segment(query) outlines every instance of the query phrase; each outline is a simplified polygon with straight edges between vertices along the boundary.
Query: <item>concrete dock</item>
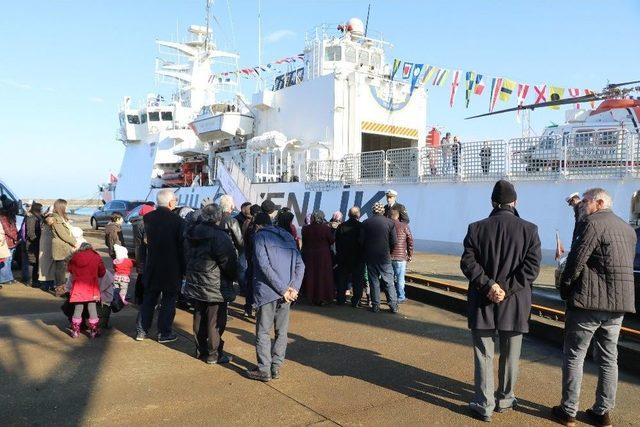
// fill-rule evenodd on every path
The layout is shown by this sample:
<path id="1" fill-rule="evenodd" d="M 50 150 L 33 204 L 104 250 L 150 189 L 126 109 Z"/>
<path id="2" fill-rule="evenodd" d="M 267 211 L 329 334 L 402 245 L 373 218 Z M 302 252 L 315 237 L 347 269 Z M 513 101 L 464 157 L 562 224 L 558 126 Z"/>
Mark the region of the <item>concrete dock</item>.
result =
<path id="1" fill-rule="evenodd" d="M 60 310 L 62 300 L 40 290 L 17 284 L 0 289 L 0 426 L 155 425 L 475 425 L 482 424 L 469 416 L 467 405 L 472 396 L 473 365 L 471 341 L 464 316 L 414 301 L 402 305 L 400 316 L 384 312 L 376 314 L 347 306 L 314 307 L 300 303 L 292 310 L 288 352 L 281 379 L 262 384 L 243 378 L 242 371 L 255 365 L 254 322 L 240 317 L 242 298 L 233 303 L 225 338 L 225 350 L 235 358 L 227 366 L 209 366 L 193 357 L 192 314 L 178 309 L 175 325 L 179 340 L 163 346 L 152 339 L 137 343 L 133 338 L 136 308 L 131 306 L 112 316 L 112 328 L 93 341 L 84 335 L 74 340 L 67 333 L 67 322 Z M 552 425 L 549 408 L 559 402 L 561 389 L 561 351 L 558 346 L 527 335 L 524 345 L 517 391 L 519 410 L 494 415 L 493 422 L 499 425 Z M 640 405 L 640 377 L 621 371 L 617 404 L 614 416 L 615 425 L 634 425 Z M 579 421 L 587 422 L 583 411 L 591 405 L 596 384 L 596 366 L 587 362 Z M 428 275 L 433 264 L 437 274 L 454 276 L 453 263 L 437 257 L 430 263 L 423 254 L 411 266 Z M 87 233 L 91 242 L 104 254 L 97 233 Z"/>

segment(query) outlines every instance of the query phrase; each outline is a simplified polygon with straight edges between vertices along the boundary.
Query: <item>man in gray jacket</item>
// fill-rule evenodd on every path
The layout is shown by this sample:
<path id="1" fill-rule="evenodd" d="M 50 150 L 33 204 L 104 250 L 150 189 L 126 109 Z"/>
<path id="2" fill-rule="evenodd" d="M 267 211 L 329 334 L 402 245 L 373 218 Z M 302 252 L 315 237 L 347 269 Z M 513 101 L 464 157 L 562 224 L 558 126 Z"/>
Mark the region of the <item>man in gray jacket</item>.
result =
<path id="1" fill-rule="evenodd" d="M 633 266 L 636 238 L 633 228 L 611 211 L 612 197 L 600 187 L 585 191 L 581 204 L 585 216 L 579 224 L 561 281 L 561 297 L 567 301 L 562 379 L 562 400 L 560 406 L 553 407 L 553 415 L 562 425 L 573 426 L 578 409 L 584 359 L 592 339 L 594 339 L 594 358 L 599 368 L 599 376 L 594 407 L 585 411 L 597 426 L 611 426 L 610 413 L 614 407 L 618 376 L 617 359 L 617 344 L 624 314 L 634 312 L 634 287 Z"/>

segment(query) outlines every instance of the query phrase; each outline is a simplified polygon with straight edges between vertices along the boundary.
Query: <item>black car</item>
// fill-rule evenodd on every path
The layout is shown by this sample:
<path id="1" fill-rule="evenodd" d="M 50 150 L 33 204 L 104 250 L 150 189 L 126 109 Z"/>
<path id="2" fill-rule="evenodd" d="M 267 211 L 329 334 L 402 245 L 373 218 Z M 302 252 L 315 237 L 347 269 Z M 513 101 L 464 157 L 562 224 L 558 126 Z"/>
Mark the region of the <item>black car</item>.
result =
<path id="1" fill-rule="evenodd" d="M 135 208 L 145 203 L 146 202 L 140 201 L 114 200 L 107 203 L 102 207 L 97 209 L 93 214 L 90 221 L 93 229 L 98 229 L 98 227 L 103 227 L 110 221 L 112 213 L 120 213 L 124 218 Z"/>

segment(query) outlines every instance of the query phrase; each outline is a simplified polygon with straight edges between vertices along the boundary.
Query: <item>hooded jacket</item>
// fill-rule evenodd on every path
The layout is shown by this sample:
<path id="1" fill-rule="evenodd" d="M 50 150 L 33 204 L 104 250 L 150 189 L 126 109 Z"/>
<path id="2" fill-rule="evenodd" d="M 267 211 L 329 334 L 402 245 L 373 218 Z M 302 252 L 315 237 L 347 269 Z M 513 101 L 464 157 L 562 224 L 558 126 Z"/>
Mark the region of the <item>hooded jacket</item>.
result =
<path id="1" fill-rule="evenodd" d="M 254 241 L 253 265 L 254 271 L 254 299 L 257 307 L 276 301 L 282 298 L 289 287 L 299 290 L 301 286 L 305 268 L 302 258 L 292 234 L 279 227 L 269 225 L 263 228 L 255 234 Z"/>
<path id="2" fill-rule="evenodd" d="M 78 251 L 72 256 L 68 266 L 68 270 L 72 276 L 72 286 L 70 296 L 70 303 L 100 301 L 101 295 L 99 284 L 99 278 L 105 276 L 106 270 L 103 261 L 99 254 L 92 249 L 88 249 Z"/>
<path id="3" fill-rule="evenodd" d="M 200 223 L 189 227 L 186 231 L 185 245 L 186 262 L 185 285 L 183 291 L 184 296 L 195 300 L 213 303 L 229 302 L 235 300 L 235 292 L 232 283 L 237 280 L 238 270 L 238 259 L 232 241 L 225 231 L 216 225 L 209 223 Z"/>

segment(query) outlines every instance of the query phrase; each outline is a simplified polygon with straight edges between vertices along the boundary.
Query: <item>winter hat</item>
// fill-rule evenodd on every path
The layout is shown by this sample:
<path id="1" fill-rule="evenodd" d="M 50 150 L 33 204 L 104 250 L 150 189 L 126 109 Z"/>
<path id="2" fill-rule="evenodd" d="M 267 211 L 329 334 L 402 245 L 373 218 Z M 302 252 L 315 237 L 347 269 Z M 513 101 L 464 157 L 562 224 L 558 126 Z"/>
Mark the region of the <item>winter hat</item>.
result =
<path id="1" fill-rule="evenodd" d="M 570 203 L 572 199 L 577 198 L 579 199 L 580 198 L 580 194 L 577 192 L 575 192 L 566 197 L 565 201 L 568 203 Z"/>
<path id="2" fill-rule="evenodd" d="M 373 213 L 379 215 L 383 213 L 384 211 L 384 206 L 379 202 L 378 202 L 374 204 L 372 209 Z"/>
<path id="3" fill-rule="evenodd" d="M 275 204 L 269 199 L 262 202 L 261 207 L 262 211 L 267 214 L 272 214 L 277 209 Z"/>
<path id="4" fill-rule="evenodd" d="M 146 205 L 146 204 L 142 206 L 139 211 L 139 215 L 142 216 L 146 215 L 146 214 L 155 210 L 155 208 L 154 206 Z"/>
<path id="5" fill-rule="evenodd" d="M 128 258 L 128 252 L 127 248 L 118 244 L 115 244 L 113 248 L 116 256 L 116 259 L 124 259 Z"/>
<path id="6" fill-rule="evenodd" d="M 264 226 L 272 225 L 272 221 L 270 217 L 267 213 L 263 212 L 259 212 L 254 219 L 254 223 L 257 225 Z"/>
<path id="7" fill-rule="evenodd" d="M 514 202 L 517 198 L 517 194 L 513 185 L 509 182 L 505 180 L 498 180 L 495 185 L 491 197 L 492 202 L 494 202 L 500 205 L 505 205 Z"/>

